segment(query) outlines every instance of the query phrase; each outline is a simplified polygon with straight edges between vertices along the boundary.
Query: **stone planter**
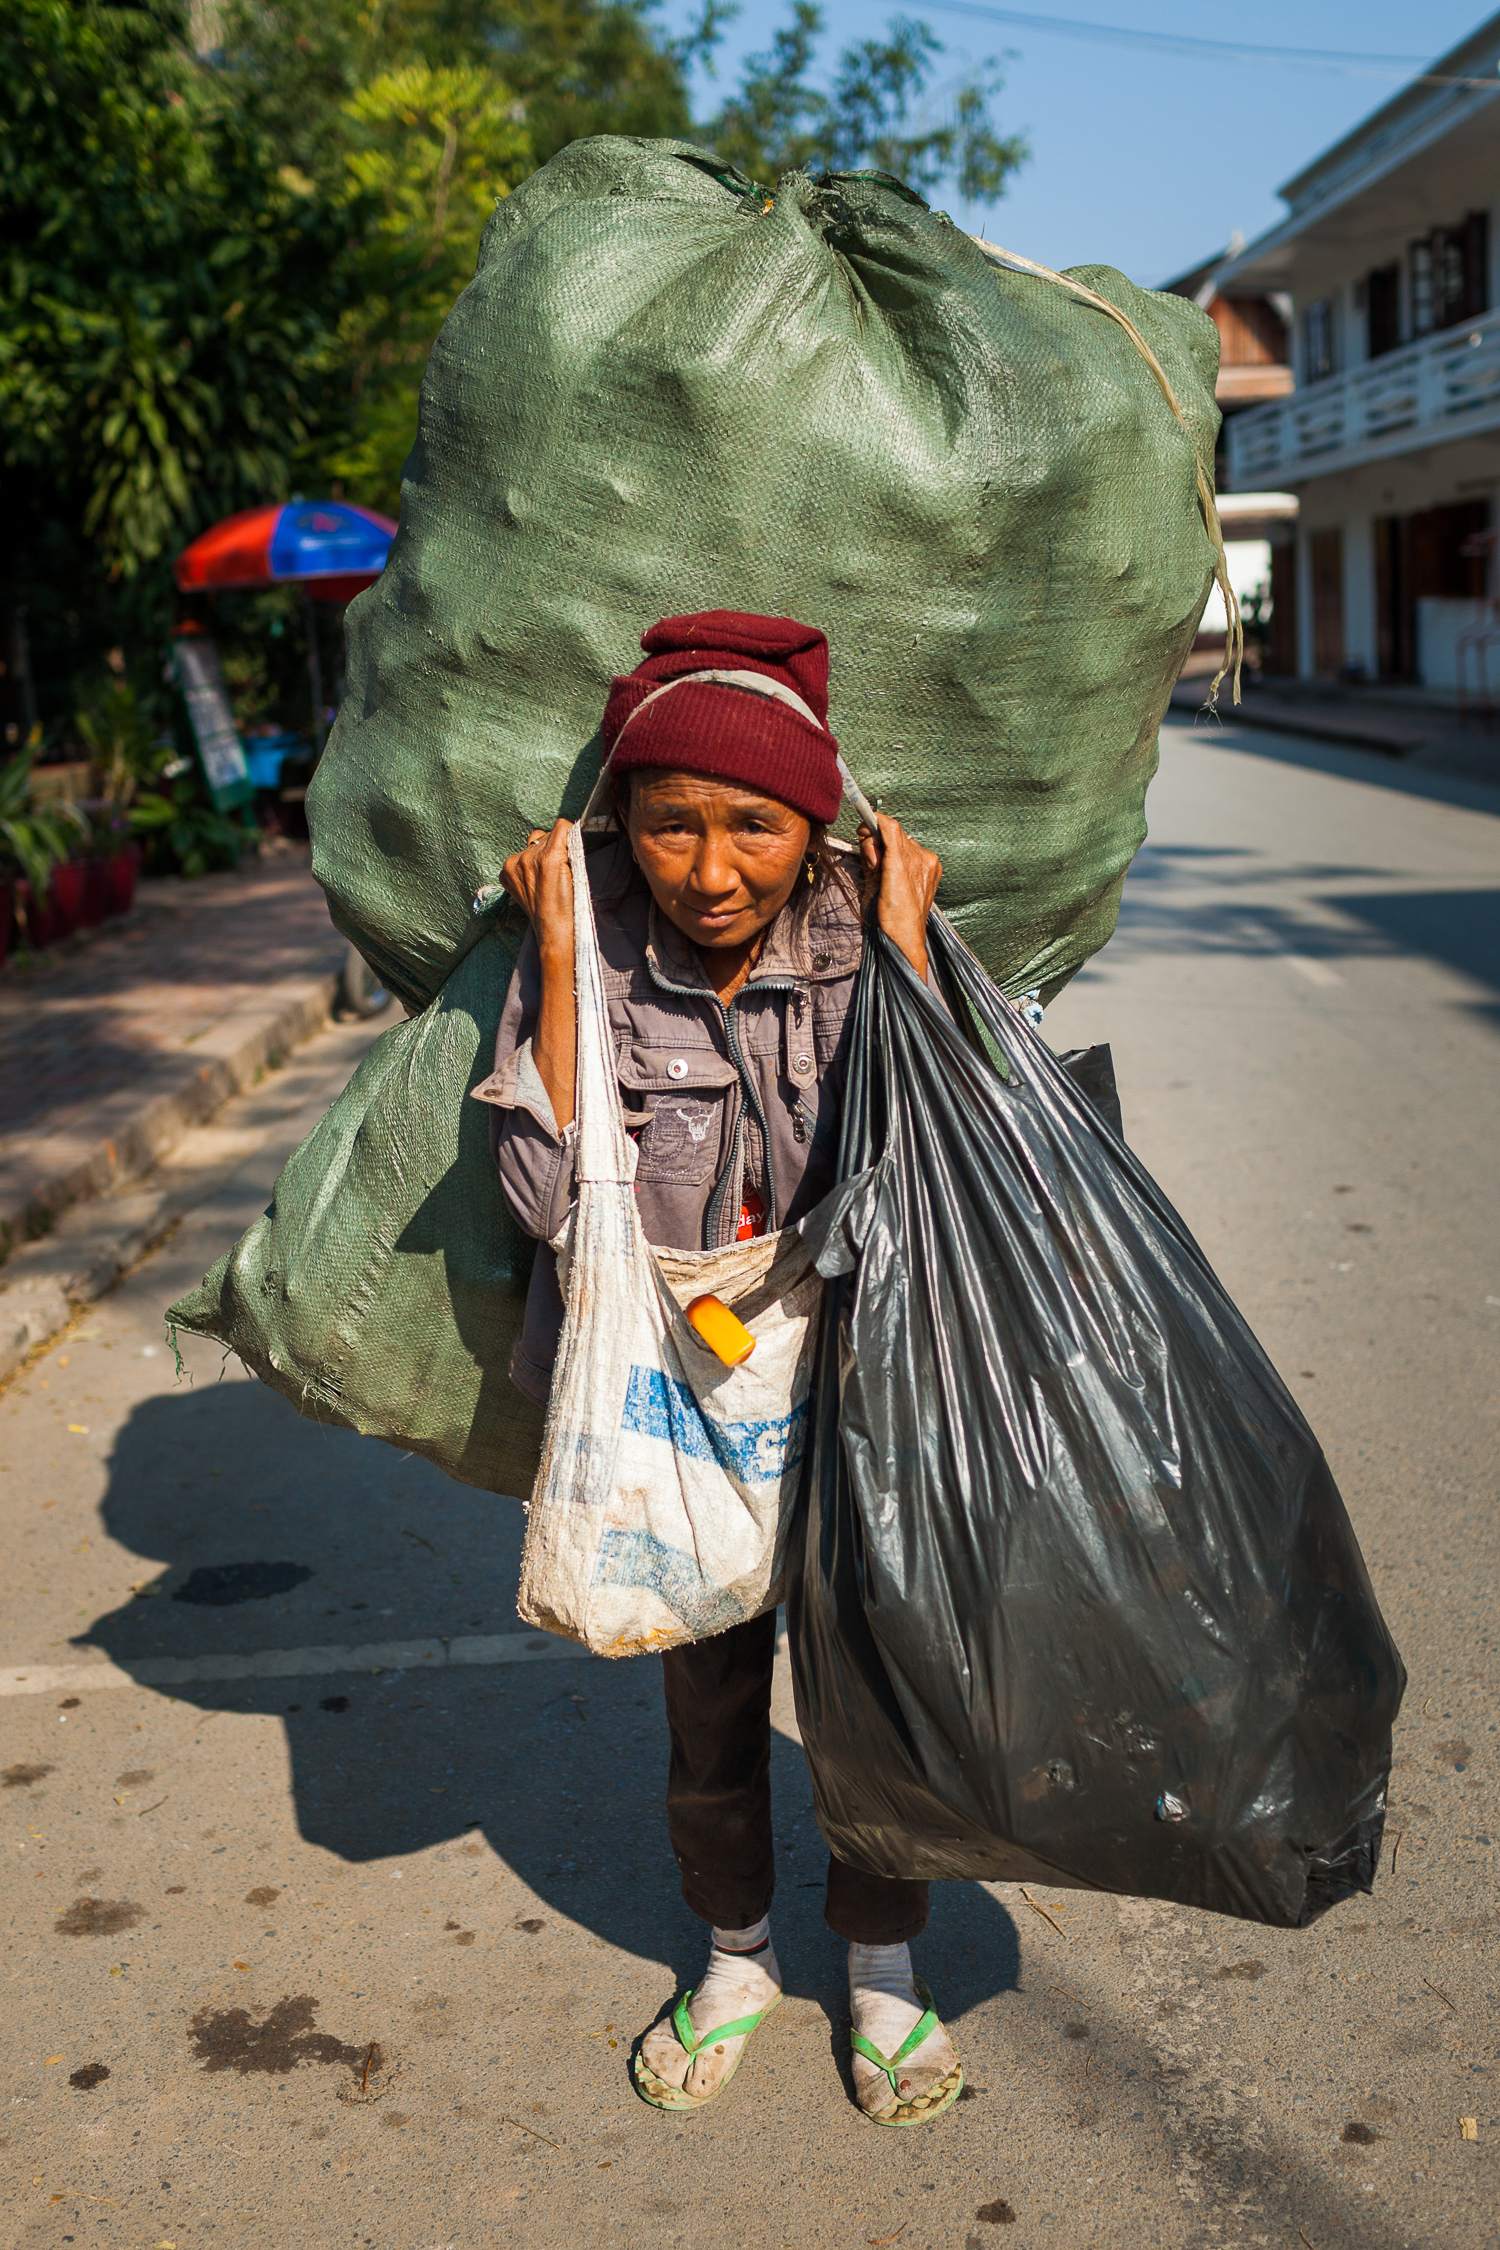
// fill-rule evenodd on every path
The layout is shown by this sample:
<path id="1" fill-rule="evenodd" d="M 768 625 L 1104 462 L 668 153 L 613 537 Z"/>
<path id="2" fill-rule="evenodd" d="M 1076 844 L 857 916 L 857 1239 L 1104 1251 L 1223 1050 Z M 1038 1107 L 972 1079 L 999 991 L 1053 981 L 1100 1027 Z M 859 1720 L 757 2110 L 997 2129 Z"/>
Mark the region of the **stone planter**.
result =
<path id="1" fill-rule="evenodd" d="M 82 862 L 84 881 L 80 920 L 82 928 L 98 927 L 109 911 L 109 864 L 106 858 L 92 857 Z"/>
<path id="2" fill-rule="evenodd" d="M 108 901 L 105 911 L 110 916 L 128 914 L 133 903 L 141 861 L 141 848 L 137 842 L 131 841 L 122 845 L 104 865 L 107 881 Z"/>
<path id="3" fill-rule="evenodd" d="M 13 900 L 14 940 L 17 946 L 32 950 L 42 949 L 53 942 L 55 917 L 50 903 L 46 908 L 37 906 L 29 880 L 19 877 L 15 882 Z"/>
<path id="4" fill-rule="evenodd" d="M 81 926 L 87 887 L 87 869 L 82 861 L 68 861 L 54 868 L 51 879 L 49 900 L 53 929 L 50 942 L 56 943 L 73 934 Z"/>

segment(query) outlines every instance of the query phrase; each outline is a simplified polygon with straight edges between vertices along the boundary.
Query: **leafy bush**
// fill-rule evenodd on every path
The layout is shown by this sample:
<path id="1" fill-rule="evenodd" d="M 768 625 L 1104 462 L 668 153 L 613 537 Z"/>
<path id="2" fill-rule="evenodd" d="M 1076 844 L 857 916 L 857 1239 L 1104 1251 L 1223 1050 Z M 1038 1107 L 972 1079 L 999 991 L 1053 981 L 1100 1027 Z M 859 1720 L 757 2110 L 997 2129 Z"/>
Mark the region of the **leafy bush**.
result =
<path id="1" fill-rule="evenodd" d="M 216 811 L 204 798 L 197 775 L 184 775 L 172 781 L 161 791 L 141 798 L 129 811 L 128 826 L 144 847 L 146 873 L 154 875 L 180 874 L 190 879 L 237 865 L 244 851 L 255 843 L 257 832 L 251 824 Z"/>
<path id="2" fill-rule="evenodd" d="M 101 793 L 115 817 L 124 817 L 142 789 L 157 779 L 174 755 L 171 745 L 160 741 L 130 684 L 112 681 L 74 719 L 74 733 L 89 753 L 101 780 Z"/>
<path id="3" fill-rule="evenodd" d="M 30 886 L 33 899 L 44 909 L 48 901 L 53 870 L 68 859 L 73 848 L 91 835 L 87 819 L 78 807 L 60 800 L 42 800 L 36 793 L 33 777 L 36 744 L 31 744 L 0 766 L 0 867 L 23 876 Z"/>
<path id="4" fill-rule="evenodd" d="M 737 0 L 700 0 L 697 25 L 679 39 L 663 37 L 645 0 L 218 0 L 4 0 L 0 8 L 0 242 L 0 468 L 7 500 L 0 606 L 24 607 L 41 712 L 53 736 L 110 648 L 147 653 L 137 690 L 144 693 L 179 606 L 171 558 L 197 532 L 234 510 L 320 490 L 396 513 L 426 357 L 446 311 L 472 272 L 482 227 L 495 201 L 574 137 L 604 132 L 705 138 L 757 181 L 794 169 L 888 169 L 926 195 L 948 180 L 974 201 L 993 200 L 1026 150 L 993 128 L 994 65 L 942 82 L 940 43 L 924 23 L 902 16 L 842 52 L 824 92 L 815 63 L 824 21 L 813 0 L 793 0 L 767 51 L 750 58 L 717 115 L 694 128 L 686 96 L 689 64 L 709 57 Z M 238 632 L 265 717 L 287 723 L 292 697 L 285 616 L 243 594 L 214 603 L 214 623 Z M 193 25 L 222 41 L 214 52 L 193 51 Z"/>

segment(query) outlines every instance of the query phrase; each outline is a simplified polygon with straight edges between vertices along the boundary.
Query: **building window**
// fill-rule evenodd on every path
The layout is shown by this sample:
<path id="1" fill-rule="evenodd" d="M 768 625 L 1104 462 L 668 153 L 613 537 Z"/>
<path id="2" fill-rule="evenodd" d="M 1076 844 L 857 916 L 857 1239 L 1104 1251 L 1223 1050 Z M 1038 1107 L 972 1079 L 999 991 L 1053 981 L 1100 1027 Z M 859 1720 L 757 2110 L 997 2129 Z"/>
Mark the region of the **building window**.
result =
<path id="1" fill-rule="evenodd" d="M 1332 299 L 1324 298 L 1308 306 L 1302 315 L 1303 379 L 1308 385 L 1330 378 L 1335 370 L 1334 337 L 1334 308 Z"/>
<path id="2" fill-rule="evenodd" d="M 1366 278 L 1365 293 L 1367 328 L 1367 357 L 1372 360 L 1398 348 L 1401 341 L 1401 275 L 1399 263 L 1394 262 L 1370 272 Z"/>
<path id="3" fill-rule="evenodd" d="M 1457 225 L 1437 228 L 1410 246 L 1413 334 L 1421 336 L 1476 318 L 1489 309 L 1488 244 L 1488 214 L 1475 211 Z"/>

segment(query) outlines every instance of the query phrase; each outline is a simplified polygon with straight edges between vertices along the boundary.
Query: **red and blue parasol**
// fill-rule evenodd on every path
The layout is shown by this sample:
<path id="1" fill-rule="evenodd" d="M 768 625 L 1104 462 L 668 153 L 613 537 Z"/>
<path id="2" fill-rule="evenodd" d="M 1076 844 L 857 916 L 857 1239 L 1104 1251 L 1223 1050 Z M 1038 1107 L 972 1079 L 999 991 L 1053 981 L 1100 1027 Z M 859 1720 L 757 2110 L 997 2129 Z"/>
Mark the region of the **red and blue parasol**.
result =
<path id="1" fill-rule="evenodd" d="M 296 584 L 321 603 L 345 604 L 379 577 L 398 526 L 376 511 L 345 502 L 299 500 L 240 512 L 211 527 L 182 551 L 175 563 L 176 584 L 183 593 L 260 589 L 280 584 Z"/>

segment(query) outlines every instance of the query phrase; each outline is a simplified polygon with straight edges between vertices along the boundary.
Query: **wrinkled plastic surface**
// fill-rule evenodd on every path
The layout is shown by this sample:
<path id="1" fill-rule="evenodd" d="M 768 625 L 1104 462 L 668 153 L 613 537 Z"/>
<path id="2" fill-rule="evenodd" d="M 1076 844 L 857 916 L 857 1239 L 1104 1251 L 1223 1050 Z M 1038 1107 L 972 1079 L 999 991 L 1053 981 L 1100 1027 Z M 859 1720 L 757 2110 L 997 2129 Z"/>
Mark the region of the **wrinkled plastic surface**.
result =
<path id="1" fill-rule="evenodd" d="M 887 939 L 870 933 L 857 996 L 839 1190 L 807 1224 L 828 1277 L 802 1519 L 790 1542 L 788 1600 L 798 1713 L 823 1832 L 838 1858 L 888 1876 L 1039 1880 L 1168 1899 L 1277 1925 L 1301 1925 L 1373 1879 L 1382 1835 L 1392 1727 L 1406 1679 L 1319 1443 L 1177 1214 L 1042 1041 L 1025 1026 L 938 917 L 928 943 L 959 1017 L 1003 1064 L 1008 1082 L 942 1011 Z"/>
<path id="2" fill-rule="evenodd" d="M 605 981 L 580 828 L 570 832 L 577 1012 L 577 1067 L 570 1210 L 554 1242 L 565 1315 L 550 1391 L 541 1460 L 531 1495 L 517 1604 L 522 1619 L 580 1640 L 599 1655 L 623 1659 L 705 1638 L 775 1606 L 785 1536 L 798 1496 L 808 1387 L 824 1285 L 796 1228 L 705 1250 L 654 1248 L 647 1241 L 635 1196 L 637 1150 L 626 1129 Z M 744 1315 L 754 1348 L 748 1362 L 731 1370 L 706 1346 L 686 1317 L 686 1303 L 719 1292 Z"/>

